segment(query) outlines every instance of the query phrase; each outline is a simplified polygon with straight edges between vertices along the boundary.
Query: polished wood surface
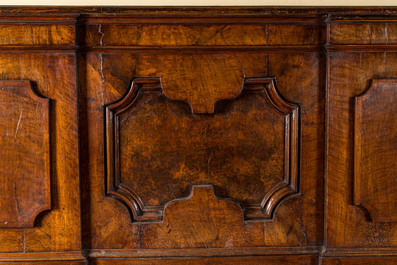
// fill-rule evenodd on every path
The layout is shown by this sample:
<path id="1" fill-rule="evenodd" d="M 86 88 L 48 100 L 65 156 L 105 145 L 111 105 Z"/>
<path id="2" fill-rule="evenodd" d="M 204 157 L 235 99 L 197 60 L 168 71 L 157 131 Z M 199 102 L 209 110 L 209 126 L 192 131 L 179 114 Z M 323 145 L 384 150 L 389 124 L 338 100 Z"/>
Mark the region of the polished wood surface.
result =
<path id="1" fill-rule="evenodd" d="M 2 180 L 0 187 L 0 192 L 3 196 L 0 205 L 1 210 L 0 215 L 0 227 L 22 228 L 34 226 L 34 221 L 39 213 L 51 209 L 50 168 L 50 121 L 49 112 L 50 110 L 49 99 L 41 97 L 35 93 L 29 81 L 25 80 L 1 80 L 0 85 L 1 89 L 0 94 L 0 99 L 1 103 L 0 108 L 0 127 L 1 137 L 0 148 L 2 151 L 2 157 L 0 166 L 1 170 Z M 33 196 L 35 200 L 30 200 Z"/>
<path id="2" fill-rule="evenodd" d="M 355 204 L 361 206 L 369 212 L 370 216 L 374 222 L 393 222 L 397 221 L 397 204 L 392 203 L 397 192 L 396 178 L 397 172 L 397 127 L 397 111 L 395 103 L 397 102 L 397 94 L 395 89 L 397 84 L 397 79 L 374 79 L 369 90 L 364 94 L 355 98 L 355 118 L 354 147 L 355 145 L 354 162 L 354 200 Z"/>
<path id="3" fill-rule="evenodd" d="M 81 7 L 77 8 L 39 7 L 1 7 L 0 12 L 0 208 L 0 262 L 8 265 L 29 263 L 70 265 L 207 264 L 253 264 L 352 265 L 397 264 L 396 112 L 397 94 L 397 8 L 264 8 L 260 7 L 174 8 Z"/>
<path id="4" fill-rule="evenodd" d="M 247 219 L 270 218 L 275 205 L 287 196 L 297 192 L 299 172 L 298 158 L 299 154 L 299 106 L 284 101 L 277 92 L 274 80 L 266 78 L 249 78 L 244 80 L 244 86 L 236 98 L 217 102 L 216 108 L 212 106 L 212 100 L 205 102 L 211 115 L 194 115 L 194 109 L 188 101 L 183 102 L 171 100 L 164 95 L 160 79 L 149 79 L 139 78 L 132 81 L 131 89 L 123 99 L 106 107 L 106 140 L 107 190 L 108 194 L 118 197 L 128 206 L 136 220 L 161 220 L 163 206 L 169 201 L 186 196 L 186 189 L 193 184 L 211 184 L 215 186 L 219 196 L 234 199 L 242 204 Z M 147 168 L 146 161 L 150 161 L 151 167 Z"/>

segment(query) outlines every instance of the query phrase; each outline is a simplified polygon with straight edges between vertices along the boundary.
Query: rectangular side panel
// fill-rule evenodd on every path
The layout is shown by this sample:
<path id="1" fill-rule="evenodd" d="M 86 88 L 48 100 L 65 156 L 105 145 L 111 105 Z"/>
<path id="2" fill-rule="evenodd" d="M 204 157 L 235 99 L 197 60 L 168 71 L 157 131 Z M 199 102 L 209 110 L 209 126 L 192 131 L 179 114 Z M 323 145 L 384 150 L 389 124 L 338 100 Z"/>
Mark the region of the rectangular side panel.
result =
<path id="1" fill-rule="evenodd" d="M 395 22 L 393 23 L 382 22 L 378 23 L 344 23 L 340 22 L 331 25 L 330 30 L 330 44 L 351 44 L 355 45 L 374 44 L 397 44 L 397 25 Z"/>
<path id="2" fill-rule="evenodd" d="M 73 23 L 69 24 L 41 24 L 34 23 L 30 24 L 26 23 L 20 24 L 2 24 L 0 21 L 0 46 L 4 45 L 7 46 L 18 46 L 22 45 L 31 46 L 38 46 L 42 45 L 51 46 L 69 46 L 75 44 L 75 26 Z"/>
<path id="3" fill-rule="evenodd" d="M 136 27 L 138 36 L 137 40 L 137 44 L 141 46 L 149 45 L 156 46 L 163 45 L 168 46 L 179 45 L 215 45 L 266 45 L 266 26 L 262 25 L 229 25 L 224 25 L 152 25 L 144 25 Z"/>
<path id="4" fill-rule="evenodd" d="M 16 231 L 0 229 L 0 239 L 11 236 L 18 238 L 24 234 L 24 247 L 21 248 L 17 240 L 8 240 L 12 245 L 6 251 L 24 250 L 28 252 L 71 251 L 81 249 L 80 222 L 80 206 L 78 138 L 78 123 L 76 77 L 76 58 L 74 53 L 63 54 L 59 53 L 0 53 L 0 74 L 4 79 L 15 80 L 23 79 L 30 80 L 38 93 L 52 100 L 50 111 L 50 124 L 51 130 L 49 136 L 51 153 L 50 166 L 52 202 L 50 211 L 46 211 L 38 216 L 35 221 L 34 228 Z M 31 195 L 29 199 L 33 202 L 36 198 L 33 193 L 28 193 Z M 26 121 L 22 115 L 19 127 Z M 17 127 L 14 123 L 14 135 Z M 30 114 L 35 117 L 35 110 Z"/>
<path id="5" fill-rule="evenodd" d="M 325 41 L 325 24 L 320 24 L 310 23 L 301 25 L 297 24 L 270 24 L 259 22 L 256 24 L 245 24 L 245 25 L 214 22 L 202 25 L 190 23 L 172 24 L 131 24 L 125 23 L 117 25 L 106 23 L 102 19 L 97 22 L 91 21 L 82 27 L 79 33 L 82 44 L 90 46 L 113 46 L 162 47 L 185 46 L 189 47 L 200 46 L 268 46 L 286 45 L 284 46 L 315 45 L 323 44 Z"/>
<path id="6" fill-rule="evenodd" d="M 327 231 L 327 247 L 396 247 L 397 226 L 396 222 L 372 222 L 367 210 L 354 204 L 354 185 L 360 182 L 354 183 L 354 137 L 355 133 L 354 120 L 355 111 L 354 98 L 362 94 L 369 89 L 372 79 L 397 77 L 397 53 L 391 53 L 375 52 L 373 53 L 364 52 L 360 53 L 329 53 L 329 71 L 327 99 L 328 112 L 327 121 L 328 125 L 327 138 L 327 197 L 326 201 L 327 213 L 326 221 Z M 357 163 L 358 169 L 365 169 L 359 179 L 365 181 L 376 173 L 367 168 L 368 164 Z M 394 107 L 388 104 L 379 108 L 374 105 L 364 111 L 373 111 L 370 115 L 390 117 L 385 113 L 377 113 L 376 111 L 386 107 Z M 378 139 L 389 139 L 381 137 L 384 128 L 372 133 L 371 141 Z M 377 193 L 366 193 L 367 199 L 376 199 Z M 371 154 L 367 151 L 365 156 L 371 155 L 376 160 L 380 158 L 376 152 Z M 373 184 L 368 183 L 360 186 L 366 189 L 377 183 L 373 180 Z M 383 175 L 375 178 L 382 182 L 385 173 L 378 172 Z M 394 164 L 389 162 L 389 168 L 393 168 Z M 386 97 L 390 100 L 395 94 Z M 386 195 L 379 194 L 384 200 Z M 362 130 L 358 126 L 356 129 Z M 395 125 L 387 124 L 392 127 Z M 377 98 L 381 100 L 382 96 Z"/>
<path id="7" fill-rule="evenodd" d="M 373 79 L 370 88 L 362 95 L 355 97 L 354 150 L 354 203 L 360 206 L 367 211 L 370 217 L 373 222 L 397 222 L 397 202 L 397 189 L 397 112 L 397 79 Z"/>
<path id="8" fill-rule="evenodd" d="M 0 85 L 0 157 L 0 192 L 1 196 L 0 203 L 0 228 L 7 227 L 16 228 L 33 227 L 35 218 L 42 212 L 51 208 L 50 177 L 50 112 L 50 100 L 38 95 L 28 80 L 1 80 Z"/>
<path id="9" fill-rule="evenodd" d="M 271 246 L 290 245 L 288 246 L 321 245 L 323 232 L 323 178 L 319 177 L 323 174 L 324 168 L 324 112 L 325 92 L 323 80 L 325 73 L 323 54 L 312 52 L 306 53 L 268 53 L 268 76 L 276 76 L 281 95 L 290 101 L 299 103 L 301 114 L 301 135 L 300 144 L 302 148 L 300 156 L 300 195 L 282 202 L 275 213 L 273 221 L 265 223 L 265 239 L 266 245 Z"/>
<path id="10" fill-rule="evenodd" d="M 167 25 L 152 24 L 146 25 L 126 24 L 122 25 L 104 24 L 99 23 L 97 24 L 89 24 L 85 26 L 84 33 L 81 33 L 83 43 L 87 45 L 94 45 L 107 46 L 109 45 L 122 46 L 209 46 L 251 45 L 266 45 L 266 25 L 223 25 L 209 24 L 204 26 L 198 25 Z"/>
<path id="11" fill-rule="evenodd" d="M 84 245 L 88 248 L 114 248 L 118 249 L 123 248 L 129 249 L 138 247 L 138 233 L 139 223 L 131 223 L 131 217 L 127 209 L 124 205 L 110 197 L 105 196 L 105 191 L 104 130 L 104 105 L 118 99 L 126 93 L 130 82 L 130 78 L 135 75 L 136 59 L 136 54 L 85 54 L 80 57 L 79 64 L 79 73 L 82 78 L 79 81 L 80 95 L 80 133 L 82 156 L 81 154 L 82 175 L 87 176 L 82 179 L 82 198 L 84 202 L 82 206 L 83 218 L 83 235 Z"/>

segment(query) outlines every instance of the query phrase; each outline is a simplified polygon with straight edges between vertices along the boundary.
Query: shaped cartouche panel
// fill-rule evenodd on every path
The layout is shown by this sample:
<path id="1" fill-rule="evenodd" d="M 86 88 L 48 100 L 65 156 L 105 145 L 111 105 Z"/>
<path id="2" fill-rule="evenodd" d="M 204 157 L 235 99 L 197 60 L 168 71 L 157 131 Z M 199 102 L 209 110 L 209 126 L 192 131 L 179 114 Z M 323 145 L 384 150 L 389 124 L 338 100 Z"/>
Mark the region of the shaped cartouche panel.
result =
<path id="1" fill-rule="evenodd" d="M 200 248 L 234 246 L 244 243 L 248 243 L 245 237 L 245 230 L 243 212 L 241 208 L 237 203 L 230 200 L 224 200 L 215 196 L 212 185 L 193 185 L 189 197 L 172 201 L 168 203 L 164 211 L 164 217 L 163 222 L 146 224 L 141 224 L 141 248 L 162 248 L 166 247 L 171 248 Z M 214 216 L 214 212 L 219 213 Z M 195 222 L 190 221 L 195 220 Z"/>
<path id="2" fill-rule="evenodd" d="M 38 214 L 51 208 L 50 175 L 50 125 L 49 114 L 50 100 L 42 97 L 35 93 L 28 80 L 0 80 L 0 203 L 0 227 L 26 228 L 34 226 L 34 221 Z"/>
<path id="3" fill-rule="evenodd" d="M 216 195 L 231 199 L 240 204 L 244 211 L 245 219 L 264 219 L 271 218 L 275 206 L 284 198 L 298 191 L 299 159 L 299 107 L 284 100 L 277 91 L 274 78 L 253 78 L 245 79 L 243 88 L 239 96 L 231 99 L 217 101 L 212 112 L 212 108 L 206 113 L 196 114 L 187 101 L 175 100 L 167 97 L 164 93 L 159 79 L 155 78 L 134 79 L 130 91 L 121 100 L 106 107 L 107 193 L 123 201 L 130 209 L 135 220 L 145 221 L 161 220 L 165 204 L 172 200 L 188 196 L 191 185 L 213 185 Z"/>
<path id="4" fill-rule="evenodd" d="M 397 79 L 376 79 L 372 81 L 370 89 L 364 94 L 355 98 L 355 108 L 354 177 L 354 204 L 364 208 L 369 212 L 371 219 L 375 222 L 397 222 L 397 118 Z"/>

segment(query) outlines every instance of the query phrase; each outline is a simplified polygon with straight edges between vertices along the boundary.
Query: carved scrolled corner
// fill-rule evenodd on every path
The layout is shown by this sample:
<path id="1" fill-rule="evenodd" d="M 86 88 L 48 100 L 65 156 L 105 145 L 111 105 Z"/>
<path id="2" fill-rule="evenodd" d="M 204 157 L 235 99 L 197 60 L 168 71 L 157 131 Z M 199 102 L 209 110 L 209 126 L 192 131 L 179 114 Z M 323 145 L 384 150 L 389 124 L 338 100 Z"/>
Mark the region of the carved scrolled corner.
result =
<path id="1" fill-rule="evenodd" d="M 205 114 L 213 116 L 218 114 L 217 110 L 240 98 L 252 96 L 263 98 L 269 108 L 282 118 L 284 124 L 280 125 L 283 130 L 283 146 L 277 147 L 283 149 L 284 162 L 283 175 L 280 181 L 265 190 L 265 195 L 256 202 L 247 204 L 231 196 L 226 196 L 237 202 L 243 208 L 245 220 L 262 220 L 271 219 L 277 205 L 284 199 L 299 192 L 299 157 L 300 153 L 299 142 L 300 137 L 299 124 L 299 106 L 285 100 L 277 90 L 274 78 L 246 78 L 240 94 L 234 98 L 221 99 L 216 101 L 213 108 L 214 112 L 203 113 L 195 118 L 200 119 L 206 119 Z M 123 98 L 116 102 L 105 106 L 106 143 L 106 163 L 107 167 L 106 178 L 106 194 L 125 203 L 131 214 L 133 221 L 162 221 L 165 205 L 149 205 L 137 194 L 141 187 L 124 184 L 120 175 L 120 148 L 127 148 L 120 145 L 120 115 L 129 116 L 135 114 L 134 109 L 145 96 L 150 94 L 154 97 L 160 96 L 163 101 L 169 101 L 184 105 L 190 105 L 186 100 L 167 98 L 163 92 L 162 85 L 159 78 L 139 78 L 133 80 L 130 90 Z M 210 182 L 218 189 L 226 189 Z M 202 183 L 190 182 L 186 185 L 193 185 Z M 149 102 L 151 97 L 145 97 L 145 102 Z M 195 114 L 190 107 L 191 116 Z"/>
<path id="2" fill-rule="evenodd" d="M 2 158 L 0 164 L 0 176 L 1 180 L 0 189 L 2 196 L 0 203 L 0 228 L 29 228 L 34 227 L 35 219 L 43 212 L 51 209 L 50 164 L 50 99 L 39 95 L 28 80 L 0 80 L 0 148 L 0 154 Z"/>
<path id="3" fill-rule="evenodd" d="M 397 189 L 394 180 L 396 178 L 397 166 L 395 162 L 397 158 L 397 116 L 397 79 L 373 79 L 369 89 L 362 94 L 354 97 L 354 105 L 355 109 L 354 116 L 354 188 L 353 203 L 365 212 L 371 221 L 376 222 L 397 222 L 397 204 L 392 202 L 397 202 Z"/>
<path id="4" fill-rule="evenodd" d="M 155 221 L 161 220 L 163 211 L 161 207 L 153 207 L 146 211 L 143 202 L 133 189 L 122 183 L 120 183 L 118 156 L 119 148 L 118 142 L 119 133 L 118 135 L 119 121 L 117 115 L 126 111 L 133 107 L 143 93 L 153 92 L 158 93 L 162 93 L 161 83 L 159 78 L 138 78 L 133 80 L 131 87 L 127 94 L 120 100 L 105 107 L 105 111 L 106 119 L 105 123 L 106 127 L 106 164 L 107 168 L 106 181 L 106 194 L 119 200 L 125 204 L 132 216 L 132 219 L 138 221 Z"/>
<path id="5" fill-rule="evenodd" d="M 270 105 L 276 110 L 285 116 L 286 125 L 285 146 L 286 153 L 285 156 L 285 163 L 284 180 L 273 186 L 265 195 L 259 207 L 247 206 L 245 212 L 246 219 L 261 220 L 271 219 L 274 213 L 275 208 L 285 199 L 294 194 L 298 194 L 299 190 L 299 176 L 300 136 L 300 114 L 299 105 L 289 102 L 282 97 L 278 91 L 276 85 L 275 78 L 250 78 L 245 80 L 245 85 L 242 93 L 248 93 L 257 90 L 262 92 L 267 98 Z"/>

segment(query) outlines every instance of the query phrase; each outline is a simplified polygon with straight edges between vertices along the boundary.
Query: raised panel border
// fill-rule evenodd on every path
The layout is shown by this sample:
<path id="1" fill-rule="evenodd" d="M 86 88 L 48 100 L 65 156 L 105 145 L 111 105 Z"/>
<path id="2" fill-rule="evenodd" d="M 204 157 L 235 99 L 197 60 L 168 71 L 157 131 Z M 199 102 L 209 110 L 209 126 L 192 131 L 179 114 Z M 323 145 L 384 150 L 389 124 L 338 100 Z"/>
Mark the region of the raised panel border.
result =
<path id="1" fill-rule="evenodd" d="M 276 110 L 285 115 L 285 124 L 286 128 L 285 139 L 285 167 L 284 180 L 272 187 L 267 193 L 259 204 L 245 205 L 240 205 L 243 207 L 246 220 L 262 220 L 271 219 L 275 208 L 283 199 L 299 192 L 299 153 L 300 155 L 299 107 L 297 104 L 293 104 L 283 99 L 276 89 L 275 78 L 245 78 L 243 88 L 241 93 L 247 93 L 260 90 L 266 95 L 268 103 Z M 126 95 L 118 101 L 105 106 L 105 145 L 106 153 L 105 157 L 106 165 L 106 194 L 119 200 L 126 205 L 132 215 L 132 219 L 138 221 L 161 221 L 163 216 L 164 207 L 152 206 L 145 206 L 136 192 L 130 187 L 120 182 L 118 163 L 119 159 L 118 153 L 119 133 L 119 125 L 118 114 L 132 108 L 138 101 L 142 93 L 156 91 L 162 93 L 161 82 L 159 78 L 137 78 L 132 81 L 130 89 Z"/>
<path id="2" fill-rule="evenodd" d="M 362 113 L 363 109 L 362 104 L 365 100 L 374 94 L 378 90 L 377 85 L 383 82 L 391 83 L 395 84 L 397 89 L 397 79 L 372 79 L 370 87 L 365 92 L 360 95 L 354 97 L 354 109 L 355 107 L 354 116 L 354 184 L 353 201 L 355 205 L 364 210 L 369 217 L 373 222 L 397 222 L 397 216 L 389 217 L 381 216 L 378 211 L 378 210 L 362 199 L 361 183 L 361 179 L 363 175 L 360 164 L 361 164 L 360 158 L 362 142 L 361 134 L 357 132 L 362 122 Z"/>
<path id="3" fill-rule="evenodd" d="M 29 80 L 0 80 L 0 86 L 2 91 L 4 87 L 8 87 L 12 88 L 16 90 L 22 94 L 43 105 L 43 108 L 47 110 L 43 114 L 48 122 L 47 127 L 47 134 L 43 136 L 44 138 L 44 146 L 47 147 L 43 157 L 45 169 L 44 168 L 45 176 L 43 176 L 46 180 L 43 189 L 46 193 L 45 198 L 46 198 L 41 207 L 35 210 L 31 215 L 24 218 L 20 221 L 18 217 L 17 223 L 8 222 L 4 221 L 0 222 L 0 228 L 33 228 L 36 218 L 43 212 L 51 209 L 51 165 L 50 161 L 51 157 L 50 150 L 51 150 L 50 137 L 51 130 L 50 121 L 50 113 L 51 99 L 43 96 L 38 93 L 34 88 L 33 83 Z"/>

